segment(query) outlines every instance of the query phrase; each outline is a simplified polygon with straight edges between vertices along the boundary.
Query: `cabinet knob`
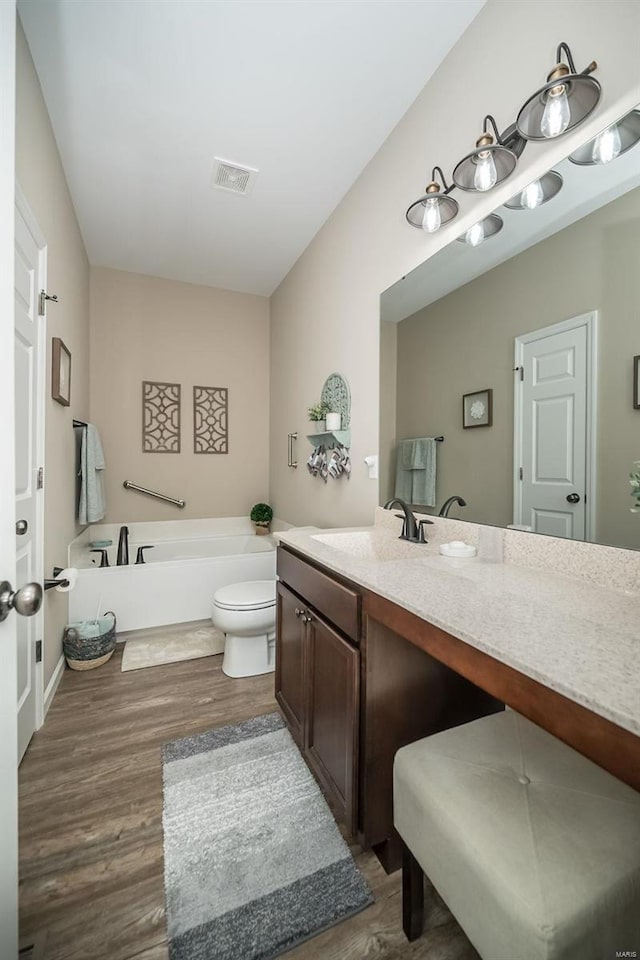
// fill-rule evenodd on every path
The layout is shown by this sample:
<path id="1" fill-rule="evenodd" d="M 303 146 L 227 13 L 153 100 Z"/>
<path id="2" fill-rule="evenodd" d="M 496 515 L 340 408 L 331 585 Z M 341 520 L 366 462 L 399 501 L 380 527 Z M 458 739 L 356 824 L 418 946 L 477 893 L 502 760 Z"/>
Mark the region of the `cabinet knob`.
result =
<path id="1" fill-rule="evenodd" d="M 306 624 L 307 623 L 311 623 L 312 619 L 311 615 L 302 611 L 303 615 L 302 617 L 302 621 Z"/>
<path id="2" fill-rule="evenodd" d="M 296 607 L 295 610 L 295 616 L 298 618 L 302 617 L 302 616 L 304 612 L 302 609 Z"/>

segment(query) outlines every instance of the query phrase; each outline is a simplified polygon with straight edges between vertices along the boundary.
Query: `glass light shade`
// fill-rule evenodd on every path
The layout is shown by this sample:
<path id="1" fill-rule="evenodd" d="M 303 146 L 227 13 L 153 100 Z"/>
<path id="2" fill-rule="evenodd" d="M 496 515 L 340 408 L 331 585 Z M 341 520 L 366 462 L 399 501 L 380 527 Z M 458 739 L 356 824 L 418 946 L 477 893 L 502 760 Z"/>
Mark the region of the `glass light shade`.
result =
<path id="1" fill-rule="evenodd" d="M 603 131 L 595 138 L 573 152 L 569 157 L 570 162 L 579 165 L 594 165 L 608 162 L 625 153 L 640 142 L 640 110 L 634 109 L 615 124 Z M 620 148 L 616 148 L 619 139 Z"/>
<path id="2" fill-rule="evenodd" d="M 522 191 L 504 203 L 505 207 L 513 210 L 534 209 L 549 201 L 559 193 L 563 185 L 563 179 L 560 174 L 553 170 L 546 173 L 536 181 L 529 185 Z"/>
<path id="3" fill-rule="evenodd" d="M 464 191 L 473 192 L 484 192 L 507 179 L 515 168 L 517 161 L 517 156 L 511 149 L 497 144 L 489 146 L 483 146 L 473 151 L 460 161 L 453 171 L 452 178 L 455 185 Z"/>
<path id="4" fill-rule="evenodd" d="M 601 87 L 597 80 L 590 75 L 578 74 L 568 74 L 560 79 L 551 80 L 528 99 L 519 111 L 516 122 L 517 132 L 527 140 L 541 141 L 555 138 L 573 129 L 585 120 L 593 110 L 600 99 Z"/>
<path id="5" fill-rule="evenodd" d="M 435 232 L 439 229 L 440 225 L 448 223 L 456 217 L 459 209 L 456 200 L 446 194 L 434 193 L 427 193 L 409 207 L 406 213 L 407 222 L 414 227 L 430 233 Z"/>
<path id="6" fill-rule="evenodd" d="M 503 227 L 503 221 L 501 217 L 496 214 L 491 214 L 468 229 L 465 234 L 457 238 L 458 241 L 473 246 L 477 246 L 486 240 L 496 235 Z"/>

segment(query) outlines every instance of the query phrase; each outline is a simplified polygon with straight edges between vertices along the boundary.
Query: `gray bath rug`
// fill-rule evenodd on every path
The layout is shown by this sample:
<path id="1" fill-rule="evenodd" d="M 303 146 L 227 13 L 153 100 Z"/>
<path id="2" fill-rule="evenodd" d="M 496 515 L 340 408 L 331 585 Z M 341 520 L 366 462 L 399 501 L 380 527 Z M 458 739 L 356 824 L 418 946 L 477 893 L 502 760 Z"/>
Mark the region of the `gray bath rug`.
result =
<path id="1" fill-rule="evenodd" d="M 163 749 L 165 893 L 170 960 L 270 960 L 369 905 L 373 899 L 364 877 L 360 873 L 322 795 L 278 713 L 274 713 L 165 744 Z"/>
<path id="2" fill-rule="evenodd" d="M 219 654 L 224 651 L 225 638 L 223 633 L 205 622 L 200 624 L 182 624 L 148 629 L 134 633 L 126 640 L 121 669 L 123 672 Z"/>

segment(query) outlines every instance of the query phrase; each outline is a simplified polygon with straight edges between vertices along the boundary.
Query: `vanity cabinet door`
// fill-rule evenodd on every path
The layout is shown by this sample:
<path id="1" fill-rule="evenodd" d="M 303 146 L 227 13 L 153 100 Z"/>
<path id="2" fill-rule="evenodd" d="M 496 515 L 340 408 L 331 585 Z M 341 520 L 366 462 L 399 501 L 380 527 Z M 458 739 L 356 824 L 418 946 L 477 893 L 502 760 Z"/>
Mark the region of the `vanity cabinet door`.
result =
<path id="1" fill-rule="evenodd" d="M 278 581 L 277 593 L 275 696 L 285 716 L 291 733 L 299 746 L 303 749 L 306 709 L 305 674 L 305 651 L 306 629 L 302 618 L 303 602 Z"/>
<path id="2" fill-rule="evenodd" d="M 359 711 L 359 652 L 322 619 L 306 609 L 307 641 L 306 658 L 307 692 L 308 697 L 305 745 L 305 757 L 323 786 L 337 818 L 343 821 L 351 833 L 355 832 L 356 820 Z"/>

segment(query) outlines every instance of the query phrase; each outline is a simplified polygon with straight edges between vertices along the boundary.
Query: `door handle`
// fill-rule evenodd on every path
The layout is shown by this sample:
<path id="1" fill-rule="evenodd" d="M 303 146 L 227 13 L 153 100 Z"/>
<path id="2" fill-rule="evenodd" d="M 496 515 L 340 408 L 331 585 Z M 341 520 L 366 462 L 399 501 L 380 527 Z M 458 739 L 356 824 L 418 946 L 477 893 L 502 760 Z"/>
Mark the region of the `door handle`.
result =
<path id="1" fill-rule="evenodd" d="M 12 609 L 15 609 L 18 614 L 27 617 L 35 615 L 39 610 L 42 604 L 43 592 L 40 583 L 28 583 L 14 592 L 11 584 L 7 581 L 2 581 L 0 585 L 0 622 L 5 620 Z"/>
<path id="2" fill-rule="evenodd" d="M 26 534 L 28 530 L 28 520 L 21 519 L 16 522 L 15 528 L 16 530 L 16 535 L 21 536 Z"/>
<path id="3" fill-rule="evenodd" d="M 580 502 L 581 498 L 579 494 L 574 492 L 566 496 L 566 501 L 572 504 L 576 504 Z"/>

